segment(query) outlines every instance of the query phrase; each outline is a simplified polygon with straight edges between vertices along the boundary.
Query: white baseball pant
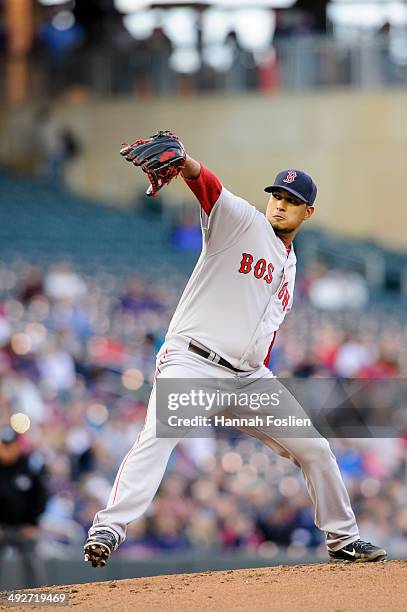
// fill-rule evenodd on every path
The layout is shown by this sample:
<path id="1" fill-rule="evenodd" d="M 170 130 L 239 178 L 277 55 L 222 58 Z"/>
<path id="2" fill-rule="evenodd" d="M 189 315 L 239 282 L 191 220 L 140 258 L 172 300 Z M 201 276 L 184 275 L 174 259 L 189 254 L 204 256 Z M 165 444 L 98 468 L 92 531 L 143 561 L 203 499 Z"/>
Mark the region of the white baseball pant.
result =
<path id="1" fill-rule="evenodd" d="M 332 550 L 337 550 L 359 538 L 358 529 L 347 491 L 343 481 L 335 458 L 326 439 L 319 437 L 295 438 L 271 438 L 267 428 L 250 429 L 250 434 L 255 436 L 281 456 L 288 458 L 301 468 L 310 497 L 315 507 L 315 525 L 326 534 L 327 546 Z M 107 529 L 114 533 L 120 544 L 125 540 L 127 525 L 143 515 L 152 501 L 161 482 L 171 453 L 181 438 L 156 438 L 156 383 L 154 383 L 150 398 L 144 427 L 136 442 L 126 455 L 118 471 L 106 508 L 97 513 L 88 535 L 99 529 Z M 273 374 L 264 366 L 249 373 L 236 373 L 187 350 L 187 342 L 177 341 L 165 342 L 158 356 L 156 377 L 201 379 L 206 378 L 226 379 L 231 377 L 264 378 L 273 378 Z"/>

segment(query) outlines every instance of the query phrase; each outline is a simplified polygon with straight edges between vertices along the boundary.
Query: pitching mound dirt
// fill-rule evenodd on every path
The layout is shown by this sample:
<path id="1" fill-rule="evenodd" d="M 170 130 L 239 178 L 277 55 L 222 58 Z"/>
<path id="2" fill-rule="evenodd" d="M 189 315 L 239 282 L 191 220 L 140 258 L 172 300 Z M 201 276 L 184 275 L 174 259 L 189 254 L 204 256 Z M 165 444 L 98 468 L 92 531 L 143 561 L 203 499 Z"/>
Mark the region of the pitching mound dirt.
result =
<path id="1" fill-rule="evenodd" d="M 372 564 L 330 564 L 283 566 L 261 569 L 236 570 L 165 576 L 54 587 L 46 589 L 55 592 L 62 591 L 70 593 L 69 608 L 114 612 L 157 611 L 191 612 L 196 611 L 236 611 L 255 612 L 259 611 L 300 612 L 357 612 L 361 610 L 391 612 L 407 610 L 407 561 L 391 561 Z M 67 609 L 63 607 L 42 606 L 46 610 Z M 28 606 L 21 607 L 11 606 L 13 610 L 27 610 Z M 10 610 L 10 606 L 0 605 L 0 610 Z M 40 609 L 37 605 L 28 609 Z"/>

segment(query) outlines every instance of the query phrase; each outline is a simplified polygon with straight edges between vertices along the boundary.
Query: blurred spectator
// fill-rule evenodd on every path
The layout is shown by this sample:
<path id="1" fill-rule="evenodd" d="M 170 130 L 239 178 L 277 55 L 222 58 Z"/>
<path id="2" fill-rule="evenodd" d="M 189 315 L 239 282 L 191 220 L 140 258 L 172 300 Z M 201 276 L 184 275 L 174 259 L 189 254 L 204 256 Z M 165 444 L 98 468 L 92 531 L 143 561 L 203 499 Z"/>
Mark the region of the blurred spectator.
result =
<path id="1" fill-rule="evenodd" d="M 337 270 L 329 270 L 322 276 L 314 280 L 309 288 L 309 295 L 311 303 L 317 308 L 325 310 L 358 309 L 364 308 L 368 302 L 368 291 L 365 280 L 359 275 L 353 272 L 344 272 Z"/>
<path id="2" fill-rule="evenodd" d="M 28 416 L 33 423 L 40 423 L 44 422 L 46 413 L 44 401 L 42 396 L 38 388 L 25 372 L 21 369 L 15 367 L 8 370 L 1 380 L 0 385 L 5 398 L 9 401 L 11 408 L 16 412 L 22 412 Z"/>
<path id="3" fill-rule="evenodd" d="M 26 268 L 24 272 L 24 276 L 19 292 L 19 297 L 23 304 L 28 304 L 34 297 L 42 296 L 44 292 L 43 287 L 43 275 L 42 270 L 37 266 L 31 265 Z"/>
<path id="4" fill-rule="evenodd" d="M 189 251 L 189 250 L 199 252 L 202 245 L 202 231 L 197 219 L 196 211 L 185 208 L 181 214 L 177 226 L 172 230 L 171 237 L 171 244 L 176 247 L 182 250 Z"/>
<path id="5" fill-rule="evenodd" d="M 72 268 L 68 262 L 63 263 L 55 266 L 45 275 L 44 290 L 46 295 L 50 298 L 56 300 L 67 299 L 74 303 L 85 296 L 87 291 L 86 285 L 83 280 Z"/>
<path id="6" fill-rule="evenodd" d="M 147 518 L 144 517 L 128 525 L 127 538 L 120 550 L 118 551 L 118 555 L 122 558 L 134 560 L 135 559 L 146 559 L 154 556 L 155 552 L 153 548 L 151 540 L 148 534 Z M 90 525 L 93 521 L 93 516 L 90 521 Z"/>
<path id="7" fill-rule="evenodd" d="M 74 159 L 80 151 L 80 146 L 76 137 L 70 129 L 54 116 L 49 108 L 43 107 L 37 113 L 35 120 L 35 133 L 34 137 L 37 144 L 37 156 L 40 166 L 39 171 L 41 175 L 51 182 L 57 184 L 62 184 L 64 181 L 64 172 L 66 163 Z"/>
<path id="8" fill-rule="evenodd" d="M 371 366 L 375 359 L 376 351 L 374 346 L 368 346 L 367 342 L 356 336 L 354 336 L 347 339 L 337 350 L 334 365 L 336 373 L 345 378 L 349 378 L 357 376 L 358 373 L 365 368 Z"/>
<path id="9" fill-rule="evenodd" d="M 245 75 L 241 61 L 242 60 L 244 51 L 240 45 L 237 35 L 235 31 L 230 31 L 225 42 L 225 50 L 227 50 L 230 57 L 230 67 L 225 71 L 224 80 L 225 90 L 238 91 L 244 89 L 246 85 Z"/>
<path id="10" fill-rule="evenodd" d="M 43 13 L 45 18 L 39 29 L 37 45 L 38 54 L 44 64 L 48 78 L 48 86 L 46 90 L 49 94 L 59 94 L 65 87 L 78 83 L 78 74 L 82 70 L 81 62 L 77 53 L 85 41 L 85 32 L 83 27 L 75 18 L 74 14 L 66 7 L 52 7 Z"/>
<path id="11" fill-rule="evenodd" d="M 44 480 L 44 465 L 41 457 L 35 453 L 27 454 L 23 453 L 20 440 L 14 430 L 9 427 L 3 427 L 0 431 L 0 553 L 4 562 L 5 548 L 10 547 L 17 550 L 21 557 L 25 578 L 25 587 L 30 588 L 38 587 L 46 582 L 42 563 L 36 552 L 38 533 L 38 526 L 39 518 L 45 508 L 47 497 L 47 492 Z"/>
<path id="12" fill-rule="evenodd" d="M 155 515 L 152 522 L 151 537 L 151 544 L 154 548 L 165 551 L 185 550 L 190 546 L 187 539 L 183 532 L 181 521 L 176 516 L 166 513 Z"/>
<path id="13" fill-rule="evenodd" d="M 280 545 L 288 546 L 291 541 L 291 534 L 294 530 L 296 526 L 296 515 L 295 511 L 286 500 L 284 500 L 268 508 L 264 514 L 259 516 L 257 520 L 257 526 L 264 540 L 270 541 Z"/>
<path id="14" fill-rule="evenodd" d="M 215 511 L 198 509 L 194 514 L 193 521 L 189 521 L 187 529 L 187 536 L 192 548 L 195 548 L 201 552 L 215 550 L 219 548 L 219 543 L 218 528 Z"/>
<path id="15" fill-rule="evenodd" d="M 169 61 L 173 50 L 171 40 L 165 34 L 161 28 L 155 28 L 149 40 L 144 43 L 149 48 L 150 68 L 150 77 L 152 80 L 154 91 L 159 94 L 169 93 L 174 90 L 175 75 L 170 67 Z"/>
<path id="16" fill-rule="evenodd" d="M 41 379 L 47 390 L 62 394 L 69 393 L 75 382 L 75 370 L 74 361 L 71 355 L 59 345 L 56 338 L 50 338 L 41 356 L 38 361 L 38 365 Z"/>
<path id="17" fill-rule="evenodd" d="M 0 304 L 0 346 L 3 346 L 7 344 L 10 338 L 11 334 L 11 326 L 7 320 L 6 315 L 4 308 L 2 304 Z"/>
<path id="18" fill-rule="evenodd" d="M 226 516 L 220 529 L 220 541 L 223 549 L 238 548 L 246 552 L 254 551 L 263 539 L 257 531 L 252 517 L 246 513 L 237 513 Z"/>

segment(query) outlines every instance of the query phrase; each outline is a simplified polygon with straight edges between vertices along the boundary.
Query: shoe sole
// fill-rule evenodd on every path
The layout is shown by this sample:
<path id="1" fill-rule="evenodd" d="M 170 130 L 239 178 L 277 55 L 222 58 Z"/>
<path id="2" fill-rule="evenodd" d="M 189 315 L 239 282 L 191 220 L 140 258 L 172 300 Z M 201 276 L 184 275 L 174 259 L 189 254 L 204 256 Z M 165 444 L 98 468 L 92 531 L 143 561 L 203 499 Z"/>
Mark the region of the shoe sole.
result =
<path id="1" fill-rule="evenodd" d="M 361 558 L 330 558 L 329 561 L 335 563 L 349 563 L 372 562 L 378 562 L 387 560 L 387 554 L 383 551 L 378 551 L 375 553 L 368 557 L 368 556 Z"/>
<path id="2" fill-rule="evenodd" d="M 84 546 L 84 561 L 92 563 L 92 567 L 102 567 L 106 566 L 107 561 L 111 554 L 111 552 L 108 546 L 100 542 L 95 541 L 89 543 Z"/>

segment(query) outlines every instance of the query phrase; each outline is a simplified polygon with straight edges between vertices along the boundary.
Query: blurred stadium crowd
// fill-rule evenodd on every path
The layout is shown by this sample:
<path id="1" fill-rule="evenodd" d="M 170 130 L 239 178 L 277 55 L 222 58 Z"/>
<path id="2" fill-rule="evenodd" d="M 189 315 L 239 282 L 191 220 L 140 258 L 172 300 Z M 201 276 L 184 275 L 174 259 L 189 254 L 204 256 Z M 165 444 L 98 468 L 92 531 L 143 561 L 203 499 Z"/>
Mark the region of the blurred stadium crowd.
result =
<path id="1" fill-rule="evenodd" d="M 142 216 L 144 202 L 127 216 L 80 201 L 60 190 L 66 164 L 81 154 L 82 142 L 43 105 L 36 114 L 36 132 L 23 137 L 29 144 L 30 169 L 51 183 L 50 189 L 0 176 L 5 205 L 0 208 L 0 425 L 10 424 L 19 435 L 19 448 L 28 455 L 32 469 L 47 475 L 47 500 L 40 521 L 40 549 L 44 558 L 77 559 L 86 533 L 97 510 L 104 506 L 121 460 L 142 429 L 158 351 L 187 277 L 183 273 L 200 242 L 200 230 L 188 211 L 183 212 L 169 239 L 168 209 L 158 201 L 154 215 L 149 201 L 149 219 Z M 67 94 L 78 100 L 90 94 L 106 99 L 114 95 L 146 96 L 182 92 L 299 89 L 336 85 L 371 87 L 405 83 L 407 76 L 407 8 L 404 2 L 288 2 L 285 10 L 224 10 L 218 7 L 170 9 L 135 10 L 133 0 L 39 0 L 23 3 L 4 0 L 0 28 L 0 85 L 4 85 L 9 103 L 38 102 Z M 299 469 L 255 441 L 238 433 L 230 438 L 218 431 L 210 438 L 182 441 L 172 455 L 164 481 L 146 517 L 130 526 L 127 540 L 116 553 L 123 558 L 145 558 L 172 551 L 252 552 L 271 559 L 282 549 L 298 561 L 311 549 L 326 556 L 322 535 L 314 526 L 311 506 Z M 386 378 L 407 376 L 407 328 L 404 306 L 396 292 L 407 294 L 406 260 L 395 253 L 378 253 L 366 244 L 337 244 L 327 235 L 332 264 L 303 263 L 297 283 L 294 309 L 277 336 L 269 367 L 279 376 L 314 376 Z M 386 547 L 393 556 L 407 556 L 407 439 L 337 439 L 332 441 L 364 538 Z M 371 301 L 372 286 L 379 292 L 393 283 L 395 292 Z M 382 278 L 367 278 L 372 268 L 383 270 Z M 0 507 L 0 545 L 6 518 Z M 6 473 L 0 452 L 0 475 Z M 37 520 L 30 515 L 23 523 Z"/>
<path id="2" fill-rule="evenodd" d="M 0 264 L 0 423 L 11 422 L 20 435 L 21 448 L 47 469 L 49 497 L 41 522 L 41 552 L 45 557 L 74 558 L 96 511 L 105 504 L 116 471 L 127 449 L 133 444 L 143 426 L 145 408 L 155 367 L 155 356 L 181 291 L 178 275 L 148 283 L 136 275 L 125 278 L 102 269 L 89 276 L 67 262 L 49 266 L 34 265 L 21 258 L 10 265 Z M 129 558 L 144 558 L 164 552 L 193 550 L 255 552 L 270 559 L 284 546 L 293 559 L 299 559 L 312 547 L 323 556 L 322 534 L 314 527 L 311 506 L 298 468 L 250 438 L 238 434 L 230 439 L 218 432 L 211 438 L 182 441 L 173 453 L 163 484 L 146 517 L 130 526 L 128 539 L 117 554 Z M 270 367 L 277 375 L 380 377 L 405 376 L 407 371 L 407 329 L 402 312 L 388 312 L 367 307 L 362 280 L 346 285 L 345 277 L 318 264 L 304 271 L 298 283 L 295 308 L 278 335 Z M 333 444 L 364 537 L 387 547 L 393 555 L 407 555 L 407 483 L 406 440 L 334 440 Z M 327 282 L 354 297 L 354 309 L 333 311 L 323 299 Z"/>
<path id="3" fill-rule="evenodd" d="M 262 0 L 247 3 L 214 1 L 173 3 L 145 2 L 138 0 L 39 0 L 27 2 L 22 25 L 14 29 L 7 14 L 14 15 L 13 3 L 6 0 L 6 18 L 0 22 L 0 53 L 4 52 L 5 66 L 9 57 L 9 70 L 0 71 L 0 78 L 16 80 L 16 64 L 26 57 L 27 84 L 25 97 L 30 90 L 31 96 L 88 95 L 144 95 L 222 90 L 231 91 L 258 90 L 269 92 L 285 89 L 303 89 L 333 85 L 372 87 L 406 83 L 407 50 L 406 43 L 407 11 L 404 2 L 396 1 L 390 3 L 358 1 L 353 2 L 292 0 L 281 2 Z"/>
<path id="4" fill-rule="evenodd" d="M 135 10 L 137 2 L 119 0 L 115 2 L 94 3 L 85 7 L 85 3 L 65 3 L 46 9 L 36 40 L 35 52 L 42 75 L 49 82 L 48 91 L 59 93 L 73 86 L 90 86 L 95 91 L 116 95 L 125 93 L 139 95 L 216 90 L 248 90 L 275 91 L 281 88 L 296 89 L 322 86 L 370 83 L 400 83 L 406 80 L 406 48 L 402 38 L 407 22 L 407 13 L 403 4 L 394 2 L 391 9 L 372 4 L 353 2 L 353 9 L 333 2 L 288 2 L 283 10 L 272 10 L 273 2 L 234 3 L 222 8 L 222 2 L 206 2 L 203 10 L 192 6 L 161 9 Z M 98 71 L 97 82 L 93 76 L 95 65 L 104 64 L 105 73 Z"/>

